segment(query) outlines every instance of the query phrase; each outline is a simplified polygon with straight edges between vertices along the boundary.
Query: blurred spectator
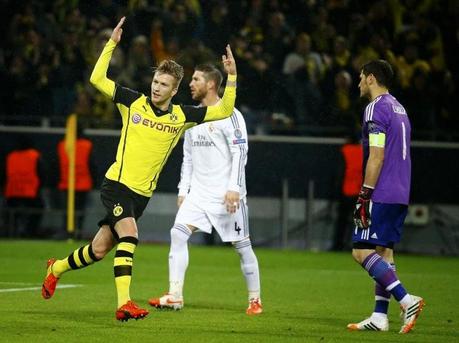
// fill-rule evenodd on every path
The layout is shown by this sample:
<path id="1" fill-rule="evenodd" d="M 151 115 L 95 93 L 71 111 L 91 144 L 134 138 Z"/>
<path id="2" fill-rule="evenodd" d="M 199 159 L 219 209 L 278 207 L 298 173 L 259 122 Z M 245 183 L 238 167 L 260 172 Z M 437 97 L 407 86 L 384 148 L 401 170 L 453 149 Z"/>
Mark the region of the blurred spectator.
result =
<path id="1" fill-rule="evenodd" d="M 269 57 L 270 55 L 270 68 L 272 68 L 274 72 L 281 72 L 284 58 L 289 49 L 294 38 L 294 34 L 286 21 L 283 13 L 279 11 L 274 12 L 269 14 L 268 26 L 263 35 L 265 38 L 263 42 L 264 50 Z"/>
<path id="2" fill-rule="evenodd" d="M 250 119 L 247 125 L 250 126 L 251 119 L 256 118 L 257 123 L 263 123 L 269 120 L 271 113 L 274 85 L 274 76 L 270 68 L 265 54 L 262 45 L 258 44 L 254 44 L 250 48 L 246 55 L 246 64 L 242 65 L 244 76 L 239 82 L 239 89 L 238 98 Z M 251 92 L 255 88 L 257 92 Z M 239 71 L 241 69 L 238 64 Z M 261 130 L 261 125 L 259 129 Z"/>
<path id="3" fill-rule="evenodd" d="M 359 123 L 359 118 L 353 102 L 354 97 L 352 95 L 353 87 L 351 75 L 347 71 L 343 70 L 335 74 L 335 88 L 334 95 L 331 100 L 332 108 L 330 112 L 333 121 L 330 123 L 333 125 L 341 125 L 353 129 L 357 127 Z"/>
<path id="4" fill-rule="evenodd" d="M 128 53 L 126 66 L 119 76 L 118 78 L 118 82 L 130 88 L 138 90 L 146 94 L 150 93 L 151 78 L 153 62 L 150 55 L 147 37 L 141 35 L 134 37 Z"/>
<path id="5" fill-rule="evenodd" d="M 75 238 L 81 238 L 81 232 L 83 228 L 86 207 L 89 193 L 93 188 L 94 163 L 91 158 L 93 149 L 93 143 L 83 133 L 82 126 L 78 124 L 75 158 Z M 61 199 L 60 204 L 65 214 L 67 209 L 68 176 L 69 168 L 69 162 L 67 153 L 65 147 L 65 140 L 63 139 L 58 143 L 57 150 L 59 161 L 60 178 L 59 179 L 58 188 L 61 193 Z M 66 227 L 67 220 L 65 215 L 63 227 Z"/>
<path id="6" fill-rule="evenodd" d="M 403 93 L 403 97 L 405 101 L 406 108 L 413 128 L 419 131 L 418 135 L 422 134 L 424 139 L 432 138 L 428 132 L 436 126 L 434 103 L 432 100 L 434 93 L 434 91 L 431 86 L 430 75 L 425 69 L 417 67 L 411 76 L 410 85 Z"/>
<path id="7" fill-rule="evenodd" d="M 175 38 L 171 38 L 165 41 L 164 42 L 163 35 L 163 24 L 161 20 L 155 19 L 152 23 L 151 29 L 150 42 L 150 47 L 152 52 L 152 56 L 154 57 L 156 64 L 158 64 L 162 61 L 168 59 L 175 59 L 179 51 L 179 41 Z"/>
<path id="8" fill-rule="evenodd" d="M 412 86 L 412 78 L 416 68 L 427 74 L 430 73 L 430 67 L 428 63 L 423 59 L 419 58 L 418 51 L 418 47 L 413 43 L 412 43 L 405 46 L 403 53 L 403 55 L 398 57 L 396 62 L 396 66 L 399 73 L 400 82 L 402 89 L 406 89 Z"/>
<path id="9" fill-rule="evenodd" d="M 313 28 L 311 33 L 311 37 L 315 47 L 318 51 L 325 52 L 330 52 L 334 37 L 336 31 L 333 25 L 328 22 L 328 12 L 325 7 L 321 7 L 317 10 L 317 14 L 314 19 L 312 24 Z"/>
<path id="10" fill-rule="evenodd" d="M 323 56 L 326 64 L 326 70 L 321 87 L 323 91 L 323 94 L 334 94 L 334 99 L 336 99 L 338 94 L 335 94 L 337 90 L 337 84 L 336 80 L 339 73 L 346 72 L 350 79 L 351 84 L 358 76 L 352 76 L 356 73 L 352 67 L 351 54 L 349 49 L 347 40 L 341 36 L 337 36 L 334 41 L 332 54 Z M 348 91 L 346 96 L 353 99 L 359 95 L 356 93 L 356 86 Z M 333 117 L 334 113 L 328 113 Z M 328 110 L 326 107 L 325 109 L 326 113 Z M 340 83 L 341 86 L 344 83 Z"/>
<path id="11" fill-rule="evenodd" d="M 6 158 L 6 179 L 4 191 L 7 218 L 6 221 L 11 228 L 15 231 L 17 236 L 32 238 L 41 237 L 41 230 L 42 212 L 44 205 L 41 192 L 42 180 L 44 173 L 41 158 L 41 154 L 26 137 L 22 137 L 17 146 L 17 148 L 9 153 Z"/>
<path id="12" fill-rule="evenodd" d="M 215 2 L 211 5 L 210 12 L 204 18 L 204 27 L 206 28 L 202 33 L 202 40 L 205 45 L 215 52 L 219 52 L 222 51 L 229 40 L 232 30 L 231 22 L 228 17 L 228 8 L 226 3 L 222 2 Z"/>
<path id="13" fill-rule="evenodd" d="M 354 68 L 356 72 L 360 73 L 361 66 L 368 62 L 372 60 L 379 59 L 384 59 L 389 62 L 392 66 L 397 67 L 397 61 L 395 55 L 392 51 L 390 46 L 388 42 L 387 33 L 383 31 L 384 32 L 373 32 L 369 37 L 369 43 L 361 46 L 353 61 Z"/>
<path id="14" fill-rule="evenodd" d="M 343 69 L 350 70 L 351 66 L 351 54 L 349 48 L 348 43 L 345 37 L 341 36 L 337 36 L 334 40 L 332 58 L 332 64 L 331 69 Z"/>
<path id="15" fill-rule="evenodd" d="M 297 35 L 296 40 L 295 50 L 286 56 L 283 67 L 283 73 L 286 78 L 288 89 L 291 99 L 294 104 L 296 122 L 300 124 L 310 124 L 317 121 L 318 113 L 321 100 L 321 96 L 318 85 L 321 80 L 324 66 L 322 62 L 321 57 L 318 53 L 311 50 L 311 39 L 309 35 L 303 32 Z"/>
<path id="16" fill-rule="evenodd" d="M 179 46 L 183 46 L 192 38 L 195 31 L 196 26 L 196 22 L 195 13 L 188 7 L 184 5 L 180 2 L 172 2 L 172 5 L 168 11 L 163 12 L 163 23 L 164 21 L 163 30 L 164 40 L 167 41 L 174 39 L 178 41 Z"/>
<path id="17" fill-rule="evenodd" d="M 78 37 L 76 32 L 69 31 L 64 33 L 63 38 L 62 46 L 56 54 L 54 64 L 54 68 L 51 74 L 52 93 L 53 99 L 54 111 L 54 115 L 63 117 L 70 113 L 75 102 L 76 98 L 76 89 L 77 85 L 82 83 L 84 79 L 84 71 L 86 66 L 84 58 L 80 48 Z"/>
<path id="18" fill-rule="evenodd" d="M 353 226 L 353 211 L 355 204 L 356 198 L 360 190 L 363 179 L 362 165 L 363 153 L 362 146 L 357 138 L 357 134 L 353 134 L 347 137 L 346 141 L 341 148 L 342 162 L 342 172 L 340 175 L 340 191 L 338 209 L 338 217 L 336 223 L 332 249 L 338 251 L 347 248 L 351 249 L 348 245 Z"/>

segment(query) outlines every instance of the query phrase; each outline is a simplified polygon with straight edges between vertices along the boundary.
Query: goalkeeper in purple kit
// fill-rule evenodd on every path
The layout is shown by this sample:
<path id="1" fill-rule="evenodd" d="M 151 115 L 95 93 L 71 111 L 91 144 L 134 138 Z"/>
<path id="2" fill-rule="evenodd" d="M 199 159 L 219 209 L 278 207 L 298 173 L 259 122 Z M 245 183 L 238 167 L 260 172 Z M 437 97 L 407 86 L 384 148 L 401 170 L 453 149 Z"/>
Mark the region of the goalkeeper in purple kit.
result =
<path id="1" fill-rule="evenodd" d="M 391 295 L 400 303 L 402 323 L 400 333 L 407 333 L 411 331 L 424 305 L 424 299 L 408 293 L 395 273 L 394 254 L 394 245 L 400 241 L 404 221 L 407 214 L 409 199 L 411 176 L 410 139 L 411 125 L 405 109 L 387 90 L 394 73 L 389 63 L 383 60 L 376 60 L 363 65 L 360 76 L 360 96 L 368 98 L 370 102 L 365 109 L 362 127 L 362 142 L 364 154 L 363 168 L 364 172 L 364 181 L 356 203 L 354 218 L 356 227 L 353 233 L 353 257 L 368 273 L 375 281 L 375 309 L 371 316 L 358 323 L 348 324 L 348 330 L 363 330 L 386 331 L 390 328 L 387 314 Z"/>

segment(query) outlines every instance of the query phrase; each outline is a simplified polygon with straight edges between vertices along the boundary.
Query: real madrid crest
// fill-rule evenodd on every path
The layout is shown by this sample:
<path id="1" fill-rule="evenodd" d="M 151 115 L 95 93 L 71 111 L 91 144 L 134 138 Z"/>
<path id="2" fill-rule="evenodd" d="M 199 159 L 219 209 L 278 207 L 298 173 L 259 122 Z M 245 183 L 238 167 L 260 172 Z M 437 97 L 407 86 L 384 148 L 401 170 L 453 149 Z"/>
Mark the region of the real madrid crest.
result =
<path id="1" fill-rule="evenodd" d="M 123 208 L 119 203 L 115 205 L 113 211 L 114 216 L 116 217 L 120 216 L 123 212 Z"/>

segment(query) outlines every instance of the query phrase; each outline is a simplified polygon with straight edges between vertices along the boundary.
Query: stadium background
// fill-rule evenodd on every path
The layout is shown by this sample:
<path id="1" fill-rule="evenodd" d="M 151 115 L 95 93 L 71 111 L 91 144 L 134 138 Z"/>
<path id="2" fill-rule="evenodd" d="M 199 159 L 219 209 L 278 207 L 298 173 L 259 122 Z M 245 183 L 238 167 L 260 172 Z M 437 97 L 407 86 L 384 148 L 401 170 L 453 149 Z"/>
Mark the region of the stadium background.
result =
<path id="1" fill-rule="evenodd" d="M 8 221 L 7 209 L 0 191 L 0 342 L 117 342 L 136 341 L 185 342 L 400 342 L 457 342 L 458 305 L 459 203 L 457 196 L 459 125 L 457 109 L 459 0 L 256 0 L 246 1 L 202 0 L 127 1 L 91 0 L 20 1 L 0 0 L 0 72 L 3 89 L 0 93 L 0 189 L 4 184 L 5 156 L 24 138 L 29 138 L 43 154 L 47 172 L 43 182 L 45 203 L 43 229 L 55 232 L 40 239 L 26 240 Z M 39 296 L 46 260 L 51 256 L 62 257 L 83 244 L 79 241 L 66 242 L 57 188 L 57 142 L 64 137 L 64 124 L 68 114 L 77 113 L 88 137 L 94 142 L 97 186 L 113 157 L 118 138 L 119 116 L 111 104 L 90 87 L 87 79 L 103 44 L 121 15 L 127 15 L 123 40 L 113 56 L 110 75 L 123 84 L 148 93 L 152 65 L 162 58 L 172 56 L 186 67 L 186 76 L 175 102 L 190 102 L 187 83 L 195 63 L 218 59 L 227 41 L 232 43 L 239 67 L 237 107 L 244 113 L 250 134 L 247 174 L 252 238 L 260 265 L 264 314 L 254 318 L 245 315 L 246 295 L 237 255 L 228 247 L 191 244 L 186 290 L 186 307 L 181 313 L 153 311 L 145 321 L 120 323 L 114 319 L 113 254 L 86 270 L 68 273 L 59 284 L 65 286 L 48 302 Z M 371 311 L 374 299 L 371 281 L 347 252 L 329 252 L 337 207 L 341 144 L 358 130 L 364 103 L 357 98 L 358 67 L 371 58 L 386 58 L 393 64 L 397 77 L 392 91 L 407 108 L 414 127 L 412 204 L 402 244 L 398 247 L 397 270 L 407 288 L 424 297 L 428 303 L 414 331 L 403 338 L 398 333 L 398 305 L 390 305 L 390 333 L 346 332 L 345 325 Z M 169 229 L 174 218 L 181 149 L 177 147 L 159 180 L 158 189 L 139 224 L 141 245 L 137 248 L 132 296 L 135 301 L 146 306 L 146 299 L 163 293 L 167 284 Z M 83 239 L 90 238 L 102 211 L 97 188 L 89 199 Z M 297 38 L 309 67 L 292 72 L 286 60 L 295 48 Z M 194 243 L 204 243 L 203 237 L 194 236 Z M 310 41 L 312 53 L 304 52 Z"/>
<path id="2" fill-rule="evenodd" d="M 125 31 L 111 63 L 110 77 L 125 85 L 149 94 L 151 67 L 163 58 L 174 58 L 185 66 L 186 74 L 175 102 L 189 103 L 188 81 L 195 64 L 208 61 L 217 61 L 226 43 L 232 43 L 238 64 L 239 82 L 237 106 L 245 116 L 251 137 L 247 178 L 253 238 L 256 245 L 326 250 L 330 247 L 338 195 L 339 147 L 347 136 L 357 134 L 364 103 L 358 97 L 357 83 L 360 65 L 371 58 L 385 58 L 393 64 L 397 76 L 391 92 L 406 106 L 413 125 L 413 174 L 412 201 L 415 205 L 408 222 L 405 239 L 400 248 L 404 251 L 455 255 L 459 253 L 459 213 L 455 177 L 458 173 L 459 123 L 457 112 L 458 97 L 457 42 L 459 3 L 455 1 L 417 1 L 401 0 L 368 2 L 355 0 L 315 1 L 2 1 L 1 21 L 6 38 L 2 40 L 0 54 L 2 83 L 7 86 L 0 96 L 0 170 L 4 173 L 4 158 L 23 136 L 30 137 L 45 157 L 48 172 L 44 180 L 45 216 L 42 225 L 56 233 L 48 238 L 61 238 L 63 229 L 56 206 L 57 161 L 56 144 L 63 137 L 65 120 L 70 113 L 76 113 L 95 145 L 97 186 L 114 155 L 120 121 L 114 107 L 89 86 L 87 78 L 102 47 L 120 15 L 127 15 Z M 168 231 L 175 215 L 175 193 L 182 149 L 176 148 L 159 181 L 157 192 L 140 222 L 141 239 L 168 242 Z M 90 237 L 96 230 L 95 224 L 102 211 L 96 189 L 90 198 L 84 229 L 85 236 Z M 308 67 L 293 71 L 287 59 L 297 49 L 301 49 Z M 2 215 L 2 236 L 17 234 Z"/>

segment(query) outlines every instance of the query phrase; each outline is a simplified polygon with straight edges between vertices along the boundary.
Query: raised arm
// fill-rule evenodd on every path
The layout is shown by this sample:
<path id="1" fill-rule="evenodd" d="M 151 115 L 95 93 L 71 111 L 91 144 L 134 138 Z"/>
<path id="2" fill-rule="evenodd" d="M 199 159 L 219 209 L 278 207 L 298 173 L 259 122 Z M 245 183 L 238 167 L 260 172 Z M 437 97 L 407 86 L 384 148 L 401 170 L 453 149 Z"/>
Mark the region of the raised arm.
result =
<path id="1" fill-rule="evenodd" d="M 122 26 L 125 20 L 125 17 L 122 17 L 120 21 L 114 29 L 111 36 L 110 40 L 106 44 L 99 58 L 96 63 L 92 73 L 90 79 L 91 84 L 100 91 L 107 96 L 111 98 L 113 97 L 115 90 L 115 82 L 107 78 L 107 72 L 113 51 L 118 43 L 120 42 L 122 33 L 123 31 Z"/>
<path id="2" fill-rule="evenodd" d="M 225 89 L 224 94 L 220 102 L 216 105 L 207 107 L 207 109 L 203 121 L 210 121 L 222 119 L 229 117 L 232 113 L 234 108 L 236 97 L 236 84 L 237 74 L 236 63 L 229 44 L 226 47 L 226 55 L 222 55 L 222 62 L 225 70 L 228 75 Z"/>

